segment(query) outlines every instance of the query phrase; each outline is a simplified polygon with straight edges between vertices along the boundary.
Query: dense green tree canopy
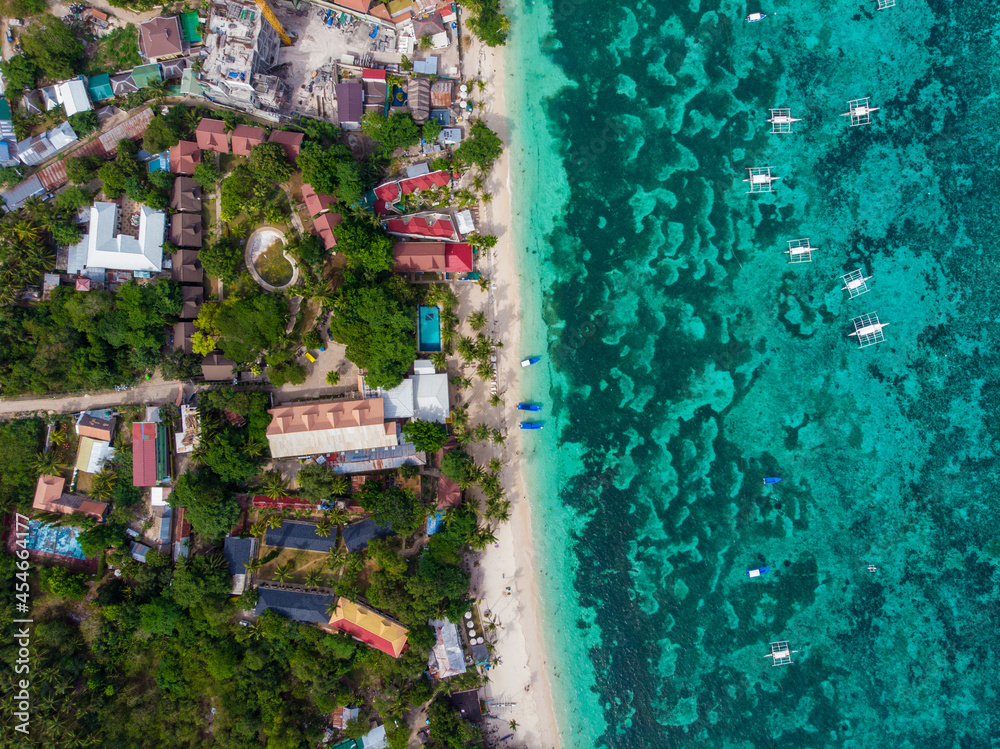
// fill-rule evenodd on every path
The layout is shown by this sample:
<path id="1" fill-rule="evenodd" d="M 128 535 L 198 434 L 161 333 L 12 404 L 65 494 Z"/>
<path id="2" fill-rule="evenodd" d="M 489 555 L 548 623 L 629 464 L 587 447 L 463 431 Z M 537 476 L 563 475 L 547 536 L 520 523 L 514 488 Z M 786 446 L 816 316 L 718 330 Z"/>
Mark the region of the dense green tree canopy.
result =
<path id="1" fill-rule="evenodd" d="M 255 180 L 266 183 L 277 184 L 286 182 L 291 175 L 292 167 L 288 162 L 281 144 L 275 143 L 261 143 L 253 146 L 248 159 L 249 170 Z"/>
<path id="2" fill-rule="evenodd" d="M 471 124 L 469 136 L 458 147 L 455 151 L 455 157 L 463 163 L 476 166 L 484 172 L 488 172 L 496 160 L 502 153 L 503 143 L 497 134 L 493 131 L 481 120 L 477 119 Z"/>
<path id="3" fill-rule="evenodd" d="M 13 55 L 9 60 L 0 61 L 0 70 L 3 74 L 6 82 L 6 89 L 5 93 L 8 99 L 15 100 L 19 97 L 24 89 L 30 89 L 35 87 L 36 81 L 40 74 L 38 66 L 33 59 L 23 54 Z"/>
<path id="4" fill-rule="evenodd" d="M 349 360 L 367 370 L 366 380 L 371 387 L 391 388 L 400 384 L 416 357 L 415 328 L 415 307 L 413 293 L 400 277 L 390 277 L 385 283 L 372 286 L 348 286 L 343 289 L 335 303 L 330 328 L 333 339 L 347 347 L 346 355 Z"/>
<path id="5" fill-rule="evenodd" d="M 143 136 L 143 148 L 151 154 L 159 153 L 173 147 L 182 139 L 182 131 L 165 115 L 157 115 L 151 119 Z"/>
<path id="6" fill-rule="evenodd" d="M 395 111 L 387 117 L 379 112 L 368 112 L 363 115 L 362 130 L 365 134 L 382 145 L 383 156 L 388 157 L 398 148 L 404 148 L 420 143 L 420 129 L 408 112 Z"/>
<path id="7" fill-rule="evenodd" d="M 336 196 L 343 204 L 352 205 L 358 202 L 362 196 L 363 186 L 360 167 L 353 159 L 349 148 L 341 144 L 326 146 L 314 141 L 308 141 L 303 145 L 296 163 L 302 171 L 304 183 L 311 185 L 318 193 Z"/>
<path id="8" fill-rule="evenodd" d="M 288 321 L 288 303 L 282 295 L 255 293 L 229 304 L 223 304 L 215 319 L 215 329 L 220 337 L 218 344 L 224 355 L 238 363 L 247 364 L 255 362 L 263 352 L 281 347 L 286 338 L 285 333 Z"/>
<path id="9" fill-rule="evenodd" d="M 390 526 L 402 535 L 411 535 L 426 520 L 427 514 L 426 510 L 409 491 L 395 486 L 384 486 L 374 481 L 368 481 L 354 494 L 354 499 L 364 508 L 370 512 L 375 523 L 385 526 Z"/>
<path id="10" fill-rule="evenodd" d="M 466 486 L 473 482 L 475 478 L 475 465 L 469 455 L 461 450 L 453 450 L 444 454 L 441 463 L 441 472 L 462 486 Z"/>
<path id="11" fill-rule="evenodd" d="M 443 424 L 421 420 L 412 420 L 403 425 L 402 430 L 404 436 L 412 442 L 418 451 L 435 452 L 440 449 L 446 444 L 448 437 L 447 431 Z"/>
<path id="12" fill-rule="evenodd" d="M 16 507 L 26 508 L 30 506 L 39 472 L 34 467 L 34 458 L 42 450 L 45 433 L 45 423 L 38 417 L 0 423 L 0 511 L 6 511 Z"/>
<path id="13" fill-rule="evenodd" d="M 77 38 L 75 31 L 61 20 L 49 14 L 34 20 L 29 29 L 21 38 L 22 49 L 25 55 L 33 60 L 43 74 L 53 81 L 67 79 L 81 70 L 84 58 L 84 43 Z"/>
<path id="14" fill-rule="evenodd" d="M 186 471 L 178 480 L 174 490 L 170 495 L 171 506 L 187 508 L 185 517 L 191 524 L 193 530 L 207 538 L 214 539 L 222 538 L 235 526 L 239 519 L 240 513 L 239 506 L 229 490 L 225 486 L 221 478 L 208 468 L 204 468 L 197 472 Z"/>
<path id="15" fill-rule="evenodd" d="M 243 252 L 236 239 L 233 235 L 228 235 L 219 238 L 212 242 L 204 241 L 198 253 L 204 270 L 208 275 L 219 278 L 225 282 L 229 282 L 235 279 L 243 262 Z"/>
<path id="16" fill-rule="evenodd" d="M 373 214 L 367 212 L 355 211 L 347 214 L 339 225 L 334 229 L 337 239 L 337 251 L 347 257 L 353 269 L 372 275 L 392 269 L 394 260 L 393 248 L 394 240 L 384 229 Z"/>
<path id="17" fill-rule="evenodd" d="M 338 484 L 338 475 L 328 468 L 311 462 L 299 471 L 297 478 L 300 488 L 297 493 L 304 498 L 316 501 L 331 498 Z"/>

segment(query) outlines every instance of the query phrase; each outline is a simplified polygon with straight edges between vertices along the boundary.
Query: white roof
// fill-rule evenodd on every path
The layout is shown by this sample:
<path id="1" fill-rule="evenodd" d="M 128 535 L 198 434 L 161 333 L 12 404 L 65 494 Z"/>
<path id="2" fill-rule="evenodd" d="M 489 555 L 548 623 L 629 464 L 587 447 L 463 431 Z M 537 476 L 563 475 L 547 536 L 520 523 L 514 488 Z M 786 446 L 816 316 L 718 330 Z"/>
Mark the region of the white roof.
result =
<path id="1" fill-rule="evenodd" d="M 271 454 L 273 458 L 297 457 L 330 453 L 386 447 L 394 447 L 398 445 L 396 434 L 388 434 L 384 423 L 347 427 L 280 434 L 267 434 Z"/>
<path id="2" fill-rule="evenodd" d="M 163 487 L 151 487 L 151 506 L 163 506 L 167 505 L 165 497 L 170 494 L 170 490 Z"/>
<path id="3" fill-rule="evenodd" d="M 47 133 L 48 138 L 54 149 L 58 151 L 70 145 L 79 139 L 67 120 Z"/>
<path id="4" fill-rule="evenodd" d="M 433 675 L 436 671 L 437 678 L 443 679 L 466 672 L 464 654 L 457 625 L 447 620 L 432 620 L 427 623 L 436 631 L 436 642 L 429 655 L 428 664 Z"/>
<path id="5" fill-rule="evenodd" d="M 442 31 L 435 34 L 431 37 L 432 46 L 435 50 L 449 47 L 449 40 L 446 32 Z"/>
<path id="6" fill-rule="evenodd" d="M 86 253 L 86 267 L 123 270 L 142 270 L 156 272 L 161 271 L 166 220 L 165 213 L 142 206 L 140 210 L 139 239 L 126 235 L 116 234 L 118 206 L 112 203 L 96 202 L 92 208 L 88 232 L 74 248 Z"/>
<path id="7" fill-rule="evenodd" d="M 91 110 L 92 108 L 85 84 L 78 78 L 58 84 L 56 87 L 56 93 L 60 101 L 64 106 L 67 116 L 71 116 L 79 112 Z"/>
<path id="8" fill-rule="evenodd" d="M 449 415 L 450 408 L 449 403 L 448 379 L 447 374 L 414 374 L 412 378 L 414 390 L 414 418 L 434 422 L 445 423 Z"/>
<path id="9" fill-rule="evenodd" d="M 414 401 L 413 382 L 409 379 L 405 379 L 399 386 L 386 391 L 380 391 L 384 402 L 384 419 L 412 418 L 414 413 Z"/>
<path id="10" fill-rule="evenodd" d="M 438 142 L 442 145 L 457 144 L 462 141 L 462 130 L 459 128 L 443 128 L 438 137 Z"/>
<path id="11" fill-rule="evenodd" d="M 412 178 L 430 173 L 430 169 L 427 162 L 424 162 L 406 167 L 406 172 L 407 178 Z"/>
<path id="12" fill-rule="evenodd" d="M 57 86 L 49 86 L 39 89 L 46 111 L 50 111 L 60 105 L 61 101 L 59 97 L 58 88 Z"/>
<path id="13" fill-rule="evenodd" d="M 383 724 L 362 737 L 363 749 L 385 749 L 387 740 L 386 731 Z"/>
<path id="14" fill-rule="evenodd" d="M 435 374 L 436 370 L 432 361 L 427 359 L 422 360 L 416 360 L 413 365 L 415 374 Z"/>
<path id="15" fill-rule="evenodd" d="M 475 226 L 472 215 L 470 210 L 466 209 L 455 214 L 456 224 L 458 231 L 461 235 L 469 234 L 475 231 Z"/>

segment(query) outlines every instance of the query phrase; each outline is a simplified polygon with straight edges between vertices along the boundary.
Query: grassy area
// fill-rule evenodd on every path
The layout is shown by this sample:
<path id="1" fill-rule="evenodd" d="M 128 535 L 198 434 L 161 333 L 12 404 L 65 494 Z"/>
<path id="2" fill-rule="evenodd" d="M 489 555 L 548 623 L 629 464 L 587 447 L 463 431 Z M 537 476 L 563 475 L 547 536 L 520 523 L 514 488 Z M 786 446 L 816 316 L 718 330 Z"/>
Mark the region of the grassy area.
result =
<path id="1" fill-rule="evenodd" d="M 254 260 L 254 265 L 259 274 L 265 281 L 273 286 L 278 287 L 285 285 L 291 280 L 293 273 L 293 267 L 284 254 L 284 243 L 280 240 L 274 242 L 268 249 Z"/>
<path id="2" fill-rule="evenodd" d="M 137 27 L 133 24 L 129 24 L 124 27 L 118 28 L 99 40 L 96 52 L 89 62 L 87 74 L 92 75 L 104 72 L 112 74 L 132 68 L 143 63 L 139 54 Z"/>
<path id="3" fill-rule="evenodd" d="M 306 575 L 312 570 L 318 570 L 326 576 L 328 582 L 332 582 L 332 575 L 326 564 L 326 554 L 292 549 L 281 549 L 279 555 L 273 560 L 262 567 L 256 574 L 259 580 L 274 580 L 275 571 L 278 566 L 291 563 L 294 571 L 285 582 L 304 584 Z M 261 550 L 260 557 L 263 558 L 275 548 L 264 545 Z M 332 532 L 329 538 L 331 547 L 337 541 Z"/>
<path id="4" fill-rule="evenodd" d="M 204 231 L 206 235 L 211 234 L 212 237 L 215 237 L 216 220 L 216 214 L 215 201 L 212 199 L 203 198 L 202 205 L 202 215 Z"/>

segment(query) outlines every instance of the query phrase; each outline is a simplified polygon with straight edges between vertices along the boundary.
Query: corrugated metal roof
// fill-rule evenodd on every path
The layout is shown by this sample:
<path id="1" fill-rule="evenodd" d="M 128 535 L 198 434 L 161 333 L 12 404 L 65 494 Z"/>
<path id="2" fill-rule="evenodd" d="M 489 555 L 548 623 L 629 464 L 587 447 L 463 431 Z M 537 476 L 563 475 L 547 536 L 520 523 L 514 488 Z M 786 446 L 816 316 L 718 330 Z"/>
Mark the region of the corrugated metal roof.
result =
<path id="1" fill-rule="evenodd" d="M 156 423 L 142 422 L 134 422 L 132 429 L 133 469 L 133 485 L 138 487 L 153 486 L 157 483 L 156 468 L 156 447 L 157 427 Z"/>

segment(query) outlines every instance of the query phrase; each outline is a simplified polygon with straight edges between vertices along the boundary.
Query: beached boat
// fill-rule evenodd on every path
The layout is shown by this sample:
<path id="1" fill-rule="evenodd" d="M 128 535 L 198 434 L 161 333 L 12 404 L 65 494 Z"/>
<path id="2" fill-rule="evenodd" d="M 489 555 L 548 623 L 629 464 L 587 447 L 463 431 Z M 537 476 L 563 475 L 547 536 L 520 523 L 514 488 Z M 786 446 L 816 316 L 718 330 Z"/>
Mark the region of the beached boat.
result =
<path id="1" fill-rule="evenodd" d="M 540 361 L 540 357 L 531 357 L 521 361 L 521 366 L 526 367 L 530 366 Z"/>
<path id="2" fill-rule="evenodd" d="M 767 573 L 771 571 L 771 568 L 763 567 L 761 568 L 751 569 L 746 572 L 745 576 L 752 578 L 758 577 Z"/>
<path id="3" fill-rule="evenodd" d="M 748 23 L 752 23 L 757 22 L 764 20 L 767 16 L 767 14 L 759 13 L 752 13 L 746 17 L 745 21 Z"/>
<path id="4" fill-rule="evenodd" d="M 542 429 L 544 424 L 537 422 L 520 422 L 519 426 L 521 430 L 534 429 Z"/>
<path id="5" fill-rule="evenodd" d="M 524 411 L 529 411 L 536 412 L 541 410 L 541 405 L 534 404 L 530 403 L 517 403 L 517 410 Z"/>
<path id="6" fill-rule="evenodd" d="M 765 477 L 763 480 L 765 485 L 770 485 L 779 483 L 783 480 L 781 478 L 773 477 Z"/>

